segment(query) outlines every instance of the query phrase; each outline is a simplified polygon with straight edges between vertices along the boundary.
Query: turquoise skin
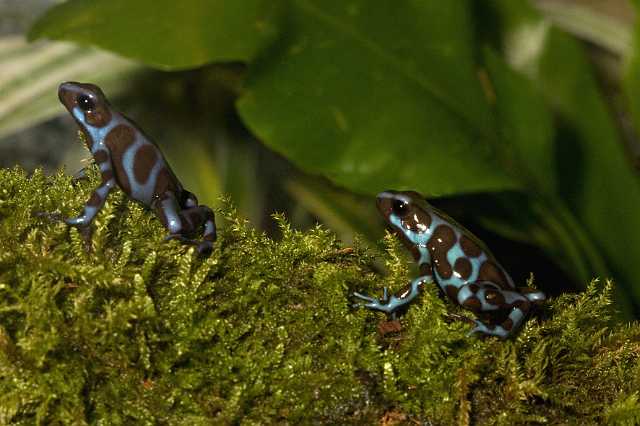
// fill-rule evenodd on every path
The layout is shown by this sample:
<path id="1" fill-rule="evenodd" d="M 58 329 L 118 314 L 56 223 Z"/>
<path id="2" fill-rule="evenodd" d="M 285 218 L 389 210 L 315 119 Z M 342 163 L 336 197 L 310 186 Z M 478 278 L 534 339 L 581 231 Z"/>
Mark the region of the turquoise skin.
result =
<path id="1" fill-rule="evenodd" d="M 187 244 L 195 245 L 200 254 L 211 254 L 216 236 L 215 214 L 208 206 L 199 204 L 195 195 L 185 189 L 170 167 L 157 145 L 131 120 L 111 107 L 101 88 L 89 83 L 66 82 L 60 85 L 58 93 L 59 99 L 73 117 L 85 136 L 85 142 L 101 172 L 101 182 L 86 203 L 80 215 L 64 219 L 65 223 L 86 230 L 105 203 L 110 192 L 118 186 L 127 196 L 153 211 L 169 233 L 166 239 L 177 239 Z M 202 228 L 202 239 L 193 238 Z"/>
<path id="2" fill-rule="evenodd" d="M 475 326 L 469 334 L 478 333 L 506 338 L 521 326 L 533 305 L 542 303 L 546 298 L 545 294 L 533 288 L 516 288 L 510 276 L 498 262 L 486 246 L 465 228 L 426 202 L 422 195 L 413 192 L 384 191 L 377 196 L 377 207 L 389 225 L 410 250 L 418 263 L 421 275 L 415 279 L 405 288 L 389 297 L 387 287 L 383 291 L 383 298 L 379 299 L 358 293 L 352 294 L 363 302 L 354 305 L 384 312 L 395 317 L 395 313 L 417 297 L 425 284 L 435 283 L 450 300 L 488 320 L 475 320 Z"/>

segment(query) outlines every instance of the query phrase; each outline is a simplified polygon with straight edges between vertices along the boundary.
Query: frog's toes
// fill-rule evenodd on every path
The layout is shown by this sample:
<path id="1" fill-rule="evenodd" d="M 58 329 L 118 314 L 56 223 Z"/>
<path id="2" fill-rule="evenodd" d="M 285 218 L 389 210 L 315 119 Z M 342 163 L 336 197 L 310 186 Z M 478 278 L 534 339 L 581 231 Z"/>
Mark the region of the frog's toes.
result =
<path id="1" fill-rule="evenodd" d="M 197 248 L 198 253 L 201 255 L 206 256 L 210 255 L 213 250 L 213 243 L 205 240 L 198 243 Z"/>
<path id="2" fill-rule="evenodd" d="M 385 286 L 383 289 L 383 296 L 382 301 L 386 303 L 389 299 L 388 292 L 388 287 Z"/>
<path id="3" fill-rule="evenodd" d="M 356 303 L 351 306 L 355 308 L 364 307 L 371 308 L 375 308 L 380 306 L 380 303 L 378 299 L 373 297 L 369 296 L 356 292 L 354 292 L 353 295 L 355 297 L 362 300 L 363 302 Z"/>
<path id="4" fill-rule="evenodd" d="M 476 325 L 467 333 L 467 337 L 469 337 L 477 333 L 487 334 L 491 334 L 491 332 L 487 326 L 485 324 L 478 320 L 474 320 L 474 321 Z"/>
<path id="5" fill-rule="evenodd" d="M 79 216 L 80 217 L 66 218 L 62 219 L 63 222 L 70 226 L 73 226 L 79 228 L 79 229 L 83 227 L 88 227 L 89 225 L 85 217 Z"/>
<path id="6" fill-rule="evenodd" d="M 476 333 L 481 333 L 485 335 L 491 336 L 495 336 L 500 338 L 505 339 L 509 336 L 509 332 L 499 325 L 489 327 L 485 324 L 478 320 L 475 320 L 476 326 L 466 335 L 469 337 Z"/>
<path id="7" fill-rule="evenodd" d="M 188 238 L 181 234 L 169 234 L 164 238 L 164 242 L 165 241 L 177 240 L 184 244 L 186 244 L 198 246 L 200 242 L 196 240 Z"/>
<path id="8" fill-rule="evenodd" d="M 164 239 L 164 241 L 177 240 L 183 244 L 195 246 L 197 251 L 199 255 L 208 256 L 213 250 L 213 242 L 206 240 L 202 241 L 188 238 L 181 234 L 168 234 Z"/>

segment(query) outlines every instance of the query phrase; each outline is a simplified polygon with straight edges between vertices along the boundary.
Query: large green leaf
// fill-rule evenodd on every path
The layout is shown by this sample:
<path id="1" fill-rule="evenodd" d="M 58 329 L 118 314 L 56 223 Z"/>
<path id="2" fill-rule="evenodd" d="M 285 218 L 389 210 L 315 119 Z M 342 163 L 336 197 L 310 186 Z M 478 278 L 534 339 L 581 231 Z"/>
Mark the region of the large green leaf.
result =
<path id="1" fill-rule="evenodd" d="M 553 213 L 563 222 L 584 251 L 585 257 L 597 264 L 600 257 L 604 257 L 619 280 L 620 285 L 633 292 L 636 300 L 640 300 L 640 288 L 636 284 L 636 266 L 632 260 L 640 258 L 640 183 L 625 155 L 622 142 L 583 51 L 575 39 L 551 27 L 538 15 L 507 0 L 494 2 L 502 12 L 506 27 L 505 52 L 512 65 L 530 77 L 555 111 L 560 131 L 557 141 L 557 165 L 560 183 L 555 199 L 562 202 Z M 525 48 L 519 41 L 526 31 L 540 33 L 538 46 L 529 49 L 525 60 L 520 59 Z"/>
<path id="2" fill-rule="evenodd" d="M 640 169 L 640 144 L 637 137 L 640 126 L 640 0 L 634 0 L 632 3 L 636 11 L 636 18 L 633 24 L 632 37 L 632 42 L 630 47 L 626 52 L 625 58 L 623 82 L 624 96 L 629 109 L 631 119 L 636 132 L 632 149 L 635 158 L 636 174 Z"/>
<path id="3" fill-rule="evenodd" d="M 250 60 L 267 44 L 274 38 L 277 32 L 276 19 L 280 5 L 280 1 L 264 0 L 191 0 L 182 2 L 173 0 L 71 0 L 51 9 L 34 26 L 29 34 L 32 39 L 44 37 L 74 41 L 78 43 L 98 46 L 162 69 L 178 69 L 191 68 L 214 61 L 227 61 Z"/>
<path id="4" fill-rule="evenodd" d="M 542 89 L 556 106 L 558 112 L 570 128 L 582 141 L 579 147 L 569 145 L 565 147 L 560 166 L 566 173 L 563 179 L 566 183 L 561 194 L 571 210 L 584 225 L 617 274 L 622 277 L 621 283 L 633 289 L 636 299 L 640 301 L 640 288 L 636 284 L 637 271 L 631 259 L 640 259 L 640 216 L 637 211 L 640 206 L 640 184 L 631 167 L 630 161 L 624 154 L 622 142 L 592 74 L 584 71 L 588 65 L 580 46 L 572 39 L 558 32 L 552 32 L 540 63 L 539 81 Z"/>
<path id="5" fill-rule="evenodd" d="M 403 3 L 402 8 L 395 2 L 379 2 L 373 8 L 364 0 L 351 2 L 299 0 L 291 2 L 288 27 L 277 49 L 251 69 L 246 91 L 238 103 L 240 114 L 256 134 L 268 145 L 308 171 L 326 174 L 339 184 L 359 192 L 373 193 L 388 187 L 417 189 L 432 195 L 513 188 L 519 185 L 500 167 L 495 148 L 496 137 L 486 101 L 481 90 L 473 60 L 471 27 L 467 2 L 416 1 Z"/>
<path id="6" fill-rule="evenodd" d="M 378 2 L 374 8 L 366 0 L 344 1 L 294 0 L 286 3 L 261 1 L 213 1 L 173 2 L 108 0 L 71 1 L 51 10 L 34 28 L 31 35 L 68 39 L 101 46 L 158 67 L 172 69 L 193 66 L 212 61 L 233 60 L 250 61 L 250 76 L 238 108 L 249 127 L 268 145 L 308 171 L 328 175 L 342 185 L 360 192 L 374 193 L 387 187 L 411 187 L 433 195 L 472 191 L 517 188 L 520 182 L 508 176 L 498 162 L 495 129 L 476 73 L 468 2 L 414 1 L 399 4 L 390 0 Z M 275 43 L 269 44 L 275 33 L 281 34 Z"/>
<path id="7" fill-rule="evenodd" d="M 625 96 L 630 112 L 631 118 L 636 129 L 640 129 L 640 17 L 637 17 L 634 23 L 632 34 L 632 42 L 629 48 L 625 53 L 624 86 Z M 640 12 L 640 1 L 634 1 L 633 3 L 636 8 L 637 12 Z"/>
<path id="8" fill-rule="evenodd" d="M 558 179 L 555 164 L 556 157 L 555 132 L 552 115 L 541 94 L 530 80 L 514 70 L 493 50 L 485 49 L 485 62 L 495 95 L 495 110 L 501 137 L 505 144 L 505 150 L 514 163 L 520 164 L 519 175 L 528 185 L 527 198 L 513 194 L 495 194 L 489 198 L 496 208 L 478 212 L 480 222 L 508 238 L 535 244 L 553 258 L 559 266 L 584 285 L 596 274 L 608 273 L 603 260 L 596 254 L 595 262 L 591 262 L 570 228 L 580 228 L 574 216 L 566 213 L 562 201 L 557 199 Z"/>
<path id="9" fill-rule="evenodd" d="M 511 69 L 494 51 L 487 49 L 485 53 L 485 61 L 495 94 L 495 108 L 501 139 L 505 142 L 504 149 L 513 157 L 512 161 L 525 168 L 520 168 L 519 172 L 522 179 L 528 182 L 531 188 L 539 192 L 550 193 L 554 192 L 557 184 L 556 173 L 553 162 L 555 153 L 553 140 L 554 132 L 552 116 L 543 99 L 530 82 L 525 77 Z"/>

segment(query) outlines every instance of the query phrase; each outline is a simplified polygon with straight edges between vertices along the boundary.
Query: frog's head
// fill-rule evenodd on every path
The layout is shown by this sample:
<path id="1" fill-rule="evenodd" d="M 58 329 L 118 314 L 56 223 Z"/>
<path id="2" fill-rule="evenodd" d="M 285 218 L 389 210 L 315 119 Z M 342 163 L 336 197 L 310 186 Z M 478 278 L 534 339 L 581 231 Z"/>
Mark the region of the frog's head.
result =
<path id="1" fill-rule="evenodd" d="M 390 227 L 398 234 L 405 237 L 409 241 L 414 241 L 415 234 L 422 233 L 426 231 L 431 222 L 431 217 L 428 211 L 428 205 L 425 199 L 419 193 L 412 191 L 385 191 L 377 195 L 377 206 L 380 212 Z"/>
<path id="2" fill-rule="evenodd" d="M 59 85 L 58 95 L 61 102 L 67 109 L 81 126 L 86 127 L 100 128 L 106 126 L 110 122 L 112 117 L 111 108 L 105 96 L 100 88 L 95 85 L 86 83 L 66 82 Z"/>

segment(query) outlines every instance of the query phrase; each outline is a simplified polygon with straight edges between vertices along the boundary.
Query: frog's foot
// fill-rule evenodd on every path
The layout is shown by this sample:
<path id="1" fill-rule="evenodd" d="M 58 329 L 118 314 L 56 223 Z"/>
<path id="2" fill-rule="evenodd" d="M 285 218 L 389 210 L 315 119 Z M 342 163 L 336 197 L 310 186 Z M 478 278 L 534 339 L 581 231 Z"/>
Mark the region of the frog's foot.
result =
<path id="1" fill-rule="evenodd" d="M 84 228 L 89 228 L 91 223 L 90 219 L 87 219 L 87 217 L 83 215 L 84 216 L 80 216 L 71 218 L 63 218 L 62 221 L 68 225 L 73 226 L 79 229 Z"/>
<path id="2" fill-rule="evenodd" d="M 33 216 L 46 219 L 52 222 L 63 222 L 68 225 L 76 227 L 81 236 L 85 239 L 85 242 L 91 238 L 92 230 L 90 223 L 86 223 L 86 220 L 82 217 L 70 218 L 66 218 L 59 212 L 34 212 Z"/>
<path id="3" fill-rule="evenodd" d="M 506 338 L 513 334 L 522 324 L 533 303 L 529 298 L 517 291 L 500 289 L 497 285 L 489 281 L 481 281 L 463 285 L 458 293 L 458 302 L 464 307 L 477 313 L 491 314 L 492 312 L 509 314 L 501 323 L 486 323 L 476 320 L 476 325 L 469 334 L 479 333 Z M 541 299 L 543 293 L 537 292 L 531 292 L 531 299 L 536 300 Z"/>
<path id="4" fill-rule="evenodd" d="M 504 339 L 508 337 L 511 332 L 499 325 L 495 325 L 489 326 L 478 320 L 475 320 L 475 327 L 466 335 L 469 337 L 476 333 L 481 333 L 485 335 L 496 336 Z"/>
<path id="5" fill-rule="evenodd" d="M 77 184 L 81 181 L 84 180 L 88 180 L 87 171 L 86 172 L 87 167 L 84 167 L 79 170 L 73 175 L 71 180 L 72 184 Z"/>
<path id="6" fill-rule="evenodd" d="M 198 253 L 202 255 L 206 255 L 210 254 L 213 250 L 213 242 L 206 240 L 199 240 L 188 238 L 181 234 L 170 234 L 165 237 L 164 241 L 177 240 L 184 244 L 189 245 L 196 246 Z"/>
<path id="7" fill-rule="evenodd" d="M 84 224 L 83 222 L 74 222 L 73 218 L 66 218 L 59 212 L 33 212 L 33 216 L 46 219 L 52 222 L 63 222 L 70 226 L 74 226 L 77 230 L 81 237 L 84 243 L 84 247 L 87 252 L 91 252 L 92 249 L 91 244 L 91 240 L 93 229 L 91 225 Z"/>
<path id="8" fill-rule="evenodd" d="M 388 302 L 388 291 L 387 287 L 384 287 L 383 292 L 383 298 L 379 299 L 356 292 L 353 293 L 353 296 L 357 298 L 362 300 L 364 302 L 354 303 L 351 307 L 357 308 L 364 307 L 369 309 L 378 310 L 385 312 L 390 313 L 390 312 L 386 306 Z"/>
<path id="9" fill-rule="evenodd" d="M 194 239 L 188 238 L 181 234 L 168 234 L 164 239 L 164 241 L 178 240 L 180 242 L 184 244 L 189 245 L 198 246 L 200 242 L 199 241 Z"/>
<path id="10" fill-rule="evenodd" d="M 216 231 L 215 220 L 213 212 L 210 208 L 204 205 L 196 205 L 197 201 L 196 197 L 188 191 L 184 191 L 180 201 L 173 192 L 169 191 L 162 195 L 153 202 L 151 207 L 155 210 L 156 214 L 164 226 L 168 229 L 170 233 L 164 240 L 177 239 L 183 243 L 196 246 L 199 254 L 207 254 L 211 253 L 213 247 L 213 243 L 216 239 Z M 204 228 L 203 239 L 199 240 L 188 238 L 184 235 L 193 235 L 201 226 Z"/>
<path id="11" fill-rule="evenodd" d="M 497 336 L 503 339 L 505 339 L 514 333 L 522 324 L 526 316 L 530 309 L 531 303 L 523 297 L 524 301 L 519 301 L 513 305 L 507 318 L 502 323 L 493 325 L 494 324 L 488 325 L 478 320 L 475 320 L 476 326 L 472 329 L 468 335 L 470 335 L 478 332 L 487 335 Z"/>
<path id="12" fill-rule="evenodd" d="M 367 303 L 362 303 L 354 304 L 353 307 L 358 307 L 362 306 L 367 308 L 384 312 L 391 315 L 395 319 L 395 312 L 402 308 L 415 299 L 421 291 L 424 284 L 432 281 L 431 275 L 425 275 L 416 278 L 403 289 L 400 290 L 397 294 L 389 296 L 388 293 L 388 289 L 385 287 L 383 291 L 383 298 L 379 300 L 375 298 L 358 293 L 354 293 L 353 296 L 362 300 Z"/>
<path id="13" fill-rule="evenodd" d="M 356 303 L 351 306 L 356 307 L 362 307 L 383 312 L 389 315 L 393 321 L 396 319 L 396 311 L 409 302 L 409 300 L 395 297 L 397 296 L 388 297 L 388 290 L 385 286 L 383 290 L 383 298 L 379 299 L 356 292 L 353 293 L 353 296 L 364 301 L 366 303 Z"/>
<path id="14" fill-rule="evenodd" d="M 533 288 L 527 287 L 521 287 L 517 289 L 519 293 L 520 293 L 535 305 L 542 305 L 545 300 L 546 300 L 546 296 L 543 292 Z"/>
<path id="15" fill-rule="evenodd" d="M 213 251 L 213 244 L 212 242 L 207 240 L 202 240 L 204 241 L 199 242 L 197 246 L 197 250 L 200 255 L 207 256 Z"/>

